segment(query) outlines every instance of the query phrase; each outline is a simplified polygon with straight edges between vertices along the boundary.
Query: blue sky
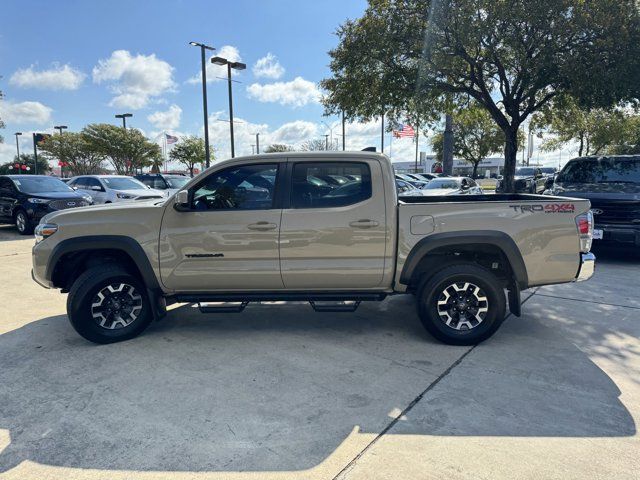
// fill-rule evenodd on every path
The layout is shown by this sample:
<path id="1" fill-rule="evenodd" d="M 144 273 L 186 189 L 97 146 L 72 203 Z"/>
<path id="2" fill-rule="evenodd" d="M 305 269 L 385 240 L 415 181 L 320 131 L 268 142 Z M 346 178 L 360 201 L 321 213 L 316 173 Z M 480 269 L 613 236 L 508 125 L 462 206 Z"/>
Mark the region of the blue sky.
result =
<path id="1" fill-rule="evenodd" d="M 289 0 L 217 2 L 211 1 L 49 1 L 9 0 L 4 2 L 0 22 L 0 85 L 6 97 L 0 104 L 0 113 L 6 124 L 4 145 L 0 145 L 0 162 L 8 161 L 15 150 L 13 132 L 51 131 L 52 125 L 65 124 L 74 132 L 93 122 L 117 123 L 114 114 L 125 112 L 134 113 L 127 124 L 140 129 L 152 140 L 165 131 L 178 135 L 202 134 L 203 126 L 199 49 L 188 45 L 191 40 L 210 44 L 218 49 L 216 53 L 246 63 L 248 68 L 235 77 L 240 83 L 234 83 L 234 106 L 237 154 L 251 154 L 256 132 L 261 132 L 261 146 L 274 142 L 294 144 L 329 133 L 327 125 L 337 124 L 338 118 L 324 118 L 316 82 L 329 75 L 327 52 L 337 43 L 336 28 L 347 19 L 360 17 L 367 5 L 364 0 L 293 1 Z M 210 65 L 208 85 L 211 141 L 220 159 L 229 157 L 227 84 L 215 77 L 223 74 Z M 379 144 L 379 123 L 348 125 L 347 143 L 349 150 Z M 412 160 L 415 148 L 410 139 L 393 141 L 392 152 L 393 160 Z M 427 141 L 421 139 L 421 150 L 431 151 Z M 25 134 L 23 149 L 29 151 L 29 143 Z"/>

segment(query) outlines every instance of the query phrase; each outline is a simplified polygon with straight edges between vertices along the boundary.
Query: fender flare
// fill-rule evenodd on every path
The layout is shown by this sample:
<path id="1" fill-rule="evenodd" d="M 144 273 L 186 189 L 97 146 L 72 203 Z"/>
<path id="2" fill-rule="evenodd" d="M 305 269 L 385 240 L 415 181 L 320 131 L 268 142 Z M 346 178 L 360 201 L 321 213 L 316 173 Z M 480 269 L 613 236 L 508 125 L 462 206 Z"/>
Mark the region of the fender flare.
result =
<path id="1" fill-rule="evenodd" d="M 100 235 L 98 236 L 87 236 L 71 238 L 62 241 L 54 247 L 48 261 L 45 273 L 45 277 L 48 281 L 52 280 L 54 270 L 59 261 L 64 255 L 69 253 L 104 249 L 119 250 L 127 254 L 132 259 L 141 275 L 144 282 L 148 289 L 156 291 L 162 290 L 149 260 L 141 245 L 131 237 L 115 235 Z"/>
<path id="2" fill-rule="evenodd" d="M 479 231 L 464 231 L 440 233 L 427 236 L 416 243 L 410 252 L 404 264 L 400 278 L 400 283 L 407 285 L 411 282 L 413 274 L 423 258 L 435 249 L 455 245 L 466 245 L 479 244 L 495 246 L 503 252 L 509 262 L 519 289 L 528 289 L 528 276 L 525 264 L 520 251 L 515 242 L 508 234 L 502 232 L 478 230 Z"/>

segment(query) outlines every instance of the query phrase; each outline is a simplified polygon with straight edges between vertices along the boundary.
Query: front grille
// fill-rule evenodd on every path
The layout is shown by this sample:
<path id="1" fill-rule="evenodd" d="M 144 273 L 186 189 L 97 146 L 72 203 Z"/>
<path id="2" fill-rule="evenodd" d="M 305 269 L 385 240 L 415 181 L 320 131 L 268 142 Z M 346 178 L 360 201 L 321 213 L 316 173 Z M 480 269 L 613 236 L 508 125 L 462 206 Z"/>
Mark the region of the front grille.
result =
<path id="1" fill-rule="evenodd" d="M 81 199 L 63 199 L 61 200 L 56 200 L 49 202 L 49 208 L 53 210 L 60 210 L 78 207 L 90 205 L 87 202 Z"/>
<path id="2" fill-rule="evenodd" d="M 627 202 L 623 201 L 619 202 L 605 202 L 597 200 L 591 200 L 592 209 L 594 212 L 594 217 L 596 224 L 613 224 L 640 225 L 640 202 L 634 201 Z"/>

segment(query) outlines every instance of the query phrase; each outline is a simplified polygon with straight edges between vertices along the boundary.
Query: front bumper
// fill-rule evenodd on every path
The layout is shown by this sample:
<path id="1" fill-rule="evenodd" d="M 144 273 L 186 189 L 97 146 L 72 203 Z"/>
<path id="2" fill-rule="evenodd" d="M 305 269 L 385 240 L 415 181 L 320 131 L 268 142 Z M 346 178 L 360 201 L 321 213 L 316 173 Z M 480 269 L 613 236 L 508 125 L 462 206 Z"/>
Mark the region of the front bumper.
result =
<path id="1" fill-rule="evenodd" d="M 581 261 L 580 266 L 576 280 L 578 282 L 589 280 L 594 274 L 595 270 L 595 264 L 596 258 L 593 253 L 582 253 L 581 256 Z"/>

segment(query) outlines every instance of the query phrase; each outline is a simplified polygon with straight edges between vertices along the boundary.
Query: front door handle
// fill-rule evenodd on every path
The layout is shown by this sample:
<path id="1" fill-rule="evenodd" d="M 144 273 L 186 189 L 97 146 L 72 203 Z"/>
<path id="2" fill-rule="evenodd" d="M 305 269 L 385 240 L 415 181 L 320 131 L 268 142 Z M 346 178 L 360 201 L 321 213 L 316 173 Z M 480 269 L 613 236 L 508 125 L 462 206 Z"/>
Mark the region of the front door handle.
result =
<path id="1" fill-rule="evenodd" d="M 373 220 L 367 219 L 363 219 L 355 221 L 349 223 L 350 227 L 365 229 L 377 227 L 379 224 L 378 222 Z"/>
<path id="2" fill-rule="evenodd" d="M 261 221 L 247 226 L 248 229 L 258 231 L 267 231 L 276 229 L 278 226 L 277 224 L 271 223 L 265 221 Z"/>

